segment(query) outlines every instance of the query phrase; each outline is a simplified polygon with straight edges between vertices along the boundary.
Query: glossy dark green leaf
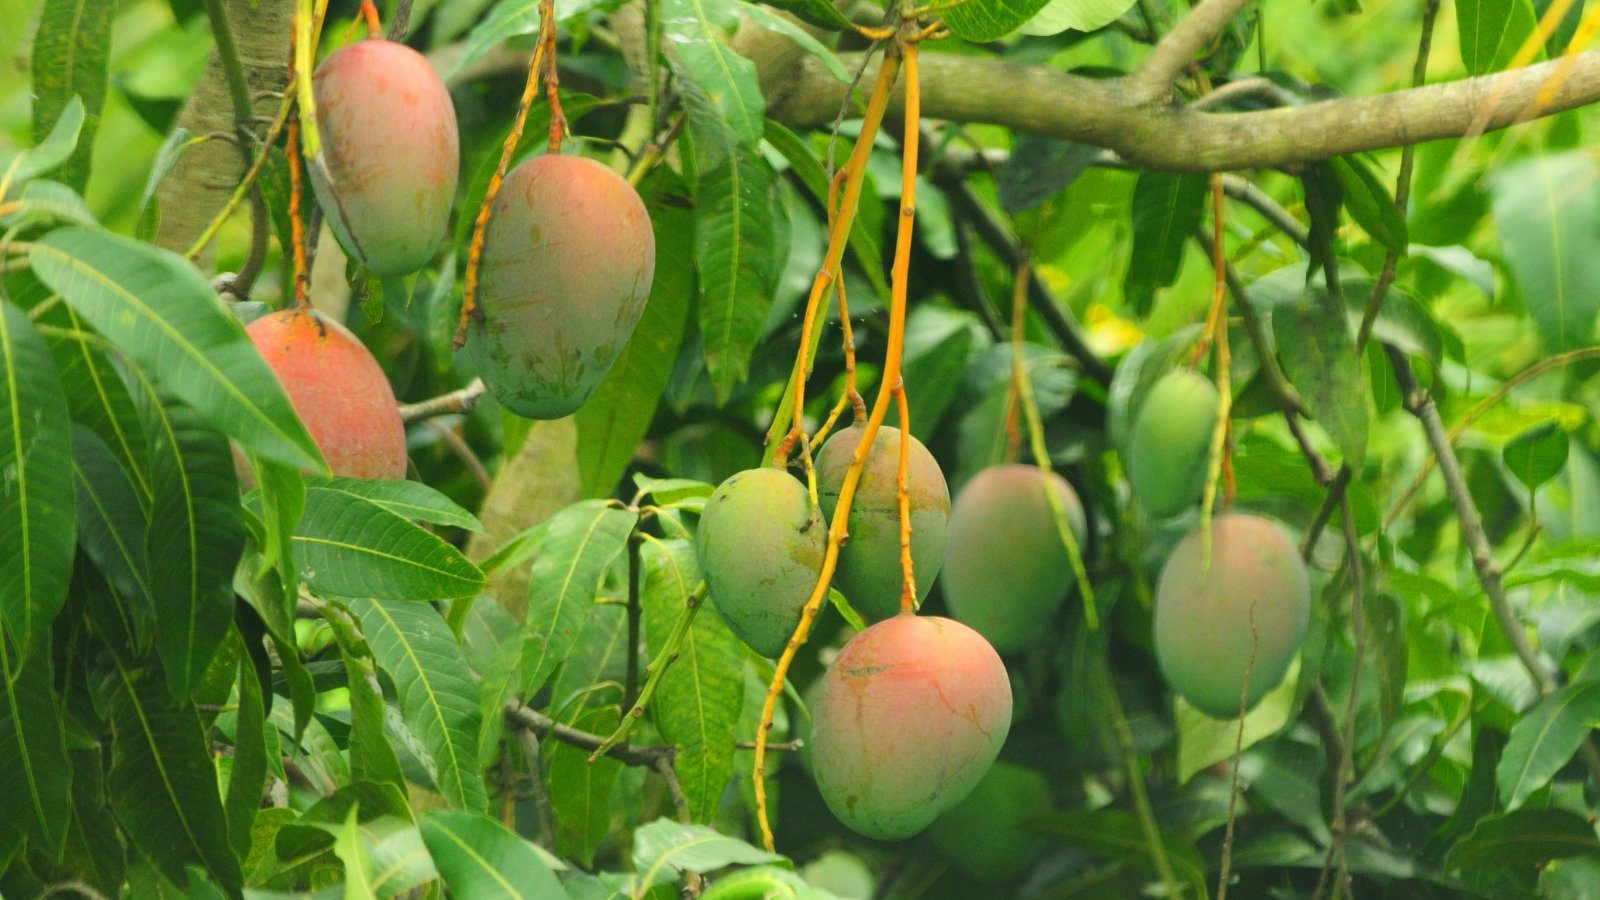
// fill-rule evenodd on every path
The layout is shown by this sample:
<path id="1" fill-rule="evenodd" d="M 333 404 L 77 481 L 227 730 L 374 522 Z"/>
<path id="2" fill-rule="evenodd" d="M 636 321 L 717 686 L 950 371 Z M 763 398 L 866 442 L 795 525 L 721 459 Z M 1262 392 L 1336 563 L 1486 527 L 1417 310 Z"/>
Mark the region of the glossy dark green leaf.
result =
<path id="1" fill-rule="evenodd" d="M 80 873 L 83 879 L 109 896 L 114 896 L 121 890 L 126 879 L 126 852 L 120 826 L 106 803 L 102 754 L 95 748 L 69 750 L 72 769 L 72 820 L 68 832 L 62 868 Z"/>
<path id="2" fill-rule="evenodd" d="M 671 377 L 696 291 L 693 268 L 680 263 L 693 253 L 693 216 L 680 204 L 684 199 L 681 183 L 674 177 L 659 175 L 647 180 L 643 188 L 655 236 L 658 265 L 642 318 L 623 351 L 591 399 L 575 414 L 578 430 L 578 460 L 584 497 L 609 497 L 634 457 L 637 446 L 648 430 Z"/>
<path id="3" fill-rule="evenodd" d="M 1567 685 L 1542 700 L 1514 723 L 1497 769 L 1497 780 L 1501 803 L 1509 809 L 1516 809 L 1535 791 L 1543 787 L 1572 757 L 1600 720 L 1600 681 L 1589 680 Z"/>
<path id="4" fill-rule="evenodd" d="M 533 900 L 562 896 L 562 889 L 554 873 L 528 842 L 493 819 L 478 813 L 436 810 L 425 814 L 420 823 L 421 835 L 445 884 L 454 896 L 523 898 Z"/>
<path id="5" fill-rule="evenodd" d="M 1596 838 L 1594 826 L 1583 817 L 1567 810 L 1530 808 L 1482 818 L 1475 829 L 1451 848 L 1444 860 L 1444 871 L 1457 872 L 1466 885 L 1488 896 L 1521 896 L 1530 894 L 1539 872 L 1551 860 L 1600 854 L 1600 839 Z"/>
<path id="6" fill-rule="evenodd" d="M 263 589 L 259 598 L 263 617 L 281 639 L 291 633 L 299 594 L 300 572 L 296 564 L 294 535 L 304 512 L 306 499 L 306 481 L 297 469 L 249 453 L 250 466 L 259 487 L 258 503 L 250 504 L 251 512 L 259 512 L 262 532 L 258 553 L 273 566 L 272 576 L 258 579 Z"/>
<path id="7" fill-rule="evenodd" d="M 969 0 L 944 9 L 942 13 L 945 23 L 955 35 L 969 41 L 984 42 L 999 40 L 1025 24 L 1047 5 L 1048 0 Z"/>
<path id="8" fill-rule="evenodd" d="M 382 786 L 402 795 L 407 786 L 400 761 L 385 732 L 386 708 L 374 656 L 364 640 L 350 626 L 352 622 L 341 609 L 334 608 L 324 615 L 333 627 L 334 637 L 339 646 L 346 673 L 350 710 L 350 732 L 348 742 L 349 776 L 366 786 Z M 280 856 L 284 854 L 280 838 Z"/>
<path id="9" fill-rule="evenodd" d="M 111 48 L 112 25 L 116 18 L 117 0 L 44 0 L 34 41 L 32 67 L 34 104 L 33 115 L 33 136 L 36 141 L 44 139 L 75 97 L 84 104 L 85 118 L 75 151 L 58 174 L 60 180 L 80 190 L 87 184 L 94 136 L 97 130 L 107 87 L 107 66 Z"/>
<path id="10" fill-rule="evenodd" d="M 487 796 L 478 764 L 479 731 L 481 724 L 476 687 L 455 638 L 437 611 L 430 604 L 352 598 L 348 605 L 358 618 L 377 663 L 388 673 L 396 686 L 398 704 L 405 722 L 433 757 L 435 782 L 445 799 L 457 809 L 482 810 L 487 806 Z"/>
<path id="11" fill-rule="evenodd" d="M 1503 70 L 1535 28 L 1536 18 L 1529 0 L 1459 0 L 1456 12 L 1462 60 L 1470 75 L 1482 75 Z"/>
<path id="12" fill-rule="evenodd" d="M 303 862 L 332 848 L 336 833 L 353 810 L 356 814 L 358 823 L 364 825 L 387 817 L 409 822 L 413 819 L 404 788 L 359 780 L 340 786 L 308 807 L 295 822 L 286 824 L 279 829 L 274 839 L 276 854 L 285 862 Z"/>
<path id="13" fill-rule="evenodd" d="M 1124 861 L 1150 872 L 1149 844 L 1135 815 L 1119 809 L 1104 808 L 1097 810 L 1058 812 L 1029 823 L 1030 828 L 1114 860 Z M 1174 876 L 1198 898 L 1208 897 L 1206 864 L 1192 844 L 1183 837 L 1162 829 L 1161 838 Z"/>
<path id="14" fill-rule="evenodd" d="M 1394 594 L 1386 592 L 1371 593 L 1366 604 L 1366 635 L 1370 664 L 1364 671 L 1374 678 L 1378 693 L 1377 699 L 1380 719 L 1386 733 L 1404 704 L 1406 683 L 1409 667 L 1409 657 L 1403 612 L 1404 607 Z"/>
<path id="15" fill-rule="evenodd" d="M 742 645 L 713 610 L 699 610 L 671 660 L 661 655 L 676 622 L 685 614 L 691 596 L 701 579 L 692 542 L 681 540 L 648 541 L 641 548 L 642 579 L 640 600 L 652 666 L 667 665 L 649 713 L 664 739 L 680 748 L 673 762 L 694 822 L 710 823 L 733 774 L 735 731 L 743 701 Z"/>
<path id="16" fill-rule="evenodd" d="M 595 851 L 611 830 L 612 799 L 623 764 L 609 755 L 590 763 L 588 750 L 557 742 L 547 742 L 545 751 L 548 768 L 548 786 L 555 824 L 557 848 L 563 857 L 574 859 L 587 868 L 592 867 Z M 615 730 L 620 720 L 618 707 L 606 706 L 588 710 L 575 719 L 573 726 L 590 733 L 609 734 Z"/>
<path id="17" fill-rule="evenodd" d="M 539 554 L 530 571 L 527 628 L 533 638 L 522 663 L 519 693 L 527 696 L 540 689 L 567 654 L 595 599 L 601 577 L 622 552 L 637 520 L 637 514 L 597 501 L 584 501 L 564 509 L 550 520 Z"/>
<path id="18" fill-rule="evenodd" d="M 146 549 L 149 524 L 147 511 L 140 504 L 136 489 L 128 473 L 97 435 L 81 424 L 74 424 L 72 441 L 73 471 L 77 499 L 78 539 L 89 556 L 121 594 L 140 607 L 148 618 L 154 614 Z"/>
<path id="19" fill-rule="evenodd" d="M 718 400 L 723 402 L 747 376 L 750 359 L 772 301 L 787 249 L 776 247 L 777 181 L 771 166 L 760 153 L 742 152 L 731 155 L 702 173 L 695 187 L 695 259 L 700 279 L 699 321 L 707 365 Z"/>
<path id="20" fill-rule="evenodd" d="M 148 442 L 133 395 L 121 373 L 79 315 L 69 305 L 57 304 L 39 317 L 39 324 L 56 326 L 43 336 L 54 357 L 73 421 L 86 426 L 99 436 L 133 480 L 142 506 L 148 509 L 151 493 Z"/>
<path id="21" fill-rule="evenodd" d="M 1409 243 L 1405 219 L 1388 190 L 1379 180 L 1368 163 L 1358 156 L 1336 157 L 1328 163 L 1341 186 L 1345 208 L 1356 222 L 1381 244 L 1397 253 L 1405 253 Z"/>
<path id="22" fill-rule="evenodd" d="M 0 634 L 0 673 L 11 673 L 9 677 L 0 674 L 0 797 L 5 797 L 6 819 L 52 855 L 60 855 L 71 818 L 71 787 L 72 771 L 66 748 L 63 714 L 53 690 L 52 658 L 47 643 L 39 642 L 26 660 L 17 657 L 16 645 Z"/>
<path id="23" fill-rule="evenodd" d="M 230 843 L 236 855 L 241 859 L 247 856 L 251 847 L 255 817 L 261 806 L 268 773 L 265 700 L 256 669 L 249 656 L 241 652 L 236 695 L 237 700 L 230 774 L 224 804 Z"/>
<path id="24" fill-rule="evenodd" d="M 319 471 L 325 467 L 319 450 L 299 420 L 279 382 L 235 318 L 224 308 L 194 265 L 175 254 L 133 240 L 79 227 L 53 231 L 31 247 L 29 257 L 34 270 L 95 328 L 161 381 L 162 385 L 247 448 L 275 460 Z"/>
<path id="25" fill-rule="evenodd" d="M 1272 311 L 1272 323 L 1284 372 L 1300 395 L 1312 417 L 1327 431 L 1343 451 L 1346 461 L 1358 470 L 1365 457 L 1368 436 L 1367 385 L 1344 312 L 1331 302 L 1323 289 L 1309 285 L 1298 300 L 1277 304 Z"/>
<path id="26" fill-rule="evenodd" d="M 1123 285 L 1126 302 L 1135 313 L 1142 316 L 1151 310 L 1156 290 L 1173 284 L 1177 279 L 1186 248 L 1202 219 L 1207 181 L 1203 176 L 1150 171 L 1140 174 L 1135 188 L 1132 206 L 1133 241 L 1130 261 Z"/>
<path id="27" fill-rule="evenodd" d="M 854 29 L 854 23 L 833 3 L 828 0 L 769 0 L 768 5 L 787 11 L 804 21 L 816 26 L 835 31 L 850 31 Z"/>
<path id="28" fill-rule="evenodd" d="M 731 132 L 738 147 L 753 151 L 762 134 L 765 105 L 754 63 L 736 53 L 727 43 L 727 35 L 737 23 L 736 7 L 728 0 L 664 0 L 660 15 L 663 36 L 672 56 L 674 69 L 687 84 L 682 96 L 692 115 L 721 121 Z"/>
<path id="29" fill-rule="evenodd" d="M 106 781 L 111 804 L 130 839 L 173 882 L 186 884 L 185 865 L 199 864 L 225 888 L 236 892 L 243 881 L 239 861 L 229 844 L 228 829 L 206 740 L 195 711 L 173 701 L 166 690 L 162 673 L 154 667 L 128 668 L 118 664 L 102 674 L 97 685 L 98 703 L 104 708 L 112 726 L 111 765 Z"/>
<path id="30" fill-rule="evenodd" d="M 479 533 L 483 533 L 483 527 L 476 517 L 437 490 L 418 481 L 339 477 L 312 476 L 306 479 L 306 487 L 337 491 L 368 500 L 381 507 L 407 519 Z"/>
<path id="31" fill-rule="evenodd" d="M 736 838 L 723 835 L 708 826 L 681 823 L 663 818 L 644 825 L 635 832 L 632 859 L 642 893 L 645 887 L 673 880 L 683 872 L 709 873 L 731 865 L 788 864 L 784 857 L 758 848 Z"/>
<path id="32" fill-rule="evenodd" d="M 315 591 L 343 597 L 368 596 L 411 601 L 441 600 L 473 596 L 485 587 L 485 577 L 456 548 L 428 530 L 370 500 L 341 490 L 312 486 L 307 489 L 305 509 L 294 535 L 295 559 L 305 582 Z"/>
<path id="33" fill-rule="evenodd" d="M 1495 224 L 1499 233 L 1502 255 L 1513 273 L 1538 332 L 1549 352 L 1561 352 L 1593 343 L 1600 296 L 1591 286 L 1600 283 L 1600 253 L 1593 252 L 1593 236 L 1600 233 L 1600 167 L 1587 152 L 1576 151 L 1556 155 L 1536 154 L 1497 169 L 1490 180 Z"/>
<path id="34" fill-rule="evenodd" d="M 1101 152 L 1099 147 L 1075 142 L 1024 134 L 1019 134 L 1008 158 L 996 174 L 996 188 L 1001 208 L 1013 216 L 1032 210 L 1057 193 L 1067 188 L 1093 161 Z M 1120 4 L 1124 0 L 1112 0 Z"/>
<path id="35" fill-rule="evenodd" d="M 0 300 L 0 474 L 0 577 L 0 636 L 8 632 L 21 648 L 43 639 L 65 599 L 74 555 L 76 520 L 71 467 L 63 463 L 71 457 L 71 429 L 67 404 L 51 353 L 24 313 L 13 304 Z"/>
<path id="36" fill-rule="evenodd" d="M 1532 492 L 1559 474 L 1567 463 L 1569 447 L 1568 435 L 1557 422 L 1549 422 L 1518 434 L 1503 449 L 1502 456 L 1507 468 L 1513 476 Z"/>

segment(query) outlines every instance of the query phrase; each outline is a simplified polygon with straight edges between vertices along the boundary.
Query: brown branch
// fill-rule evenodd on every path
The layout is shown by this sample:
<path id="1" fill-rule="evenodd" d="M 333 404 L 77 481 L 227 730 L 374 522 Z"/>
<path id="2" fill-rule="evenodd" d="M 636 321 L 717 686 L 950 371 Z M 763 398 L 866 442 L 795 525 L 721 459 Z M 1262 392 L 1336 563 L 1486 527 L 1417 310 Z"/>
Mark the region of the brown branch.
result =
<path id="1" fill-rule="evenodd" d="M 605 743 L 605 737 L 577 729 L 559 722 L 517 701 L 510 701 L 505 705 L 504 712 L 508 726 L 514 729 L 529 729 L 541 738 L 552 738 L 575 747 L 593 752 Z M 678 747 L 669 745 L 634 746 L 626 744 L 618 744 L 607 749 L 603 755 L 633 766 L 656 768 L 662 760 L 668 763 L 667 771 L 672 771 L 670 765 L 675 759 Z"/>
<path id="2" fill-rule="evenodd" d="M 1194 59 L 1196 54 L 1219 35 L 1231 20 L 1248 6 L 1253 0 L 1202 0 L 1163 37 L 1141 64 L 1127 79 L 1127 96 L 1134 105 L 1158 105 L 1169 101 L 1172 96 L 1173 82 Z"/>
<path id="3" fill-rule="evenodd" d="M 486 387 L 481 378 L 476 378 L 464 387 L 446 394 L 415 403 L 400 405 L 399 410 L 402 420 L 407 423 L 442 415 L 471 412 L 485 394 Z"/>

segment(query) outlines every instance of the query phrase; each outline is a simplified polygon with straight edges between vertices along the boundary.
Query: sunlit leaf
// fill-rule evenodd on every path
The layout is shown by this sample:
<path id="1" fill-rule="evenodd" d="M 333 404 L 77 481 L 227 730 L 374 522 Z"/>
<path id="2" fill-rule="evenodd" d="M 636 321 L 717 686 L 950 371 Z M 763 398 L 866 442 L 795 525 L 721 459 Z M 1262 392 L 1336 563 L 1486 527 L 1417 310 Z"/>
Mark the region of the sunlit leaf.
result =
<path id="1" fill-rule="evenodd" d="M 493 819 L 480 814 L 458 811 L 431 811 L 420 822 L 421 834 L 446 885 L 456 897 L 493 896 L 534 900 L 562 896 L 562 889 L 554 874 L 528 842 Z"/>

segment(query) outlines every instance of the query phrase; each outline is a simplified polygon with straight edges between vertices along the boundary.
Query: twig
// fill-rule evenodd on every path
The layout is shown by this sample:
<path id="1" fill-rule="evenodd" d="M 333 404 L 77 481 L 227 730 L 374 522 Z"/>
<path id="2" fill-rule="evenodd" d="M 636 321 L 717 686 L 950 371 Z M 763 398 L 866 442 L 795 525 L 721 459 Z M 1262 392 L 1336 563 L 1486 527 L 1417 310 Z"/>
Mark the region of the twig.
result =
<path id="1" fill-rule="evenodd" d="M 601 746 L 605 738 L 558 722 L 548 716 L 517 701 L 509 701 L 504 708 L 507 724 L 514 729 L 529 729 L 541 738 L 551 738 L 578 748 L 593 752 Z M 626 765 L 653 768 L 662 760 L 672 763 L 678 751 L 677 746 L 667 745 L 635 746 L 620 744 L 609 748 L 602 755 L 621 761 Z"/>
<path id="2" fill-rule="evenodd" d="M 627 551 L 628 577 L 626 666 L 622 707 L 631 712 L 638 697 L 639 674 L 638 669 L 641 613 L 640 598 L 641 560 L 641 540 L 637 533 L 628 540 Z"/>
<path id="3" fill-rule="evenodd" d="M 537 843 L 546 850 L 555 852 L 555 828 L 550 796 L 543 779 L 541 759 L 540 737 L 533 728 L 517 729 L 518 736 L 529 771 L 530 790 L 539 824 L 540 836 Z"/>
<path id="4" fill-rule="evenodd" d="M 801 750 L 805 745 L 805 740 L 797 738 L 786 742 L 768 743 L 766 747 L 767 751 L 791 752 Z M 737 750 L 754 750 L 756 745 L 756 741 L 739 741 L 734 745 Z"/>
<path id="5" fill-rule="evenodd" d="M 954 217 L 953 228 L 957 246 L 957 256 L 953 263 L 958 276 L 953 290 L 956 297 L 980 316 L 991 337 L 998 341 L 1003 337 L 1003 327 L 988 298 L 976 268 L 969 226 L 959 214 Z"/>
<path id="6" fill-rule="evenodd" d="M 1219 35 L 1228 22 L 1245 9 L 1253 0 L 1202 0 L 1152 49 L 1143 62 L 1126 80 L 1125 90 L 1131 104 L 1137 106 L 1163 103 L 1171 99 L 1174 79 L 1192 62 L 1197 53 Z"/>
<path id="7" fill-rule="evenodd" d="M 492 488 L 492 479 L 486 467 L 464 438 L 452 428 L 434 419 L 429 419 L 423 424 L 435 432 L 456 457 L 465 465 L 479 487 L 486 493 Z"/>
<path id="8" fill-rule="evenodd" d="M 635 722 L 641 718 L 657 690 L 667 668 L 677 659 L 679 648 L 690 630 L 694 618 L 707 591 L 706 582 L 702 580 L 686 598 L 686 605 L 668 636 L 647 668 L 648 676 L 642 690 L 633 697 L 633 685 L 637 684 L 636 664 L 638 641 L 636 618 L 630 613 L 630 672 L 624 705 L 625 711 L 617 728 L 596 747 L 591 750 L 590 763 L 610 749 L 626 740 Z M 630 551 L 630 582 L 636 578 L 639 568 L 636 561 L 638 543 L 634 541 Z M 637 608 L 637 584 L 630 585 L 630 610 Z M 646 539 L 655 539 L 645 534 Z"/>
<path id="9" fill-rule="evenodd" d="M 1247 179 L 1236 175 L 1224 174 L 1222 178 L 1225 193 L 1231 198 L 1244 203 L 1260 214 L 1297 244 L 1305 247 L 1310 239 L 1307 229 L 1285 209 L 1272 198 Z"/>
<path id="10" fill-rule="evenodd" d="M 1348 496 L 1341 496 L 1339 504 L 1351 585 L 1351 621 L 1353 648 L 1353 664 L 1342 738 L 1342 751 L 1334 777 L 1333 800 L 1333 836 L 1327 851 L 1314 898 L 1321 898 L 1324 880 L 1336 858 L 1342 896 L 1349 896 L 1350 877 L 1345 846 L 1348 836 L 1348 816 L 1345 804 L 1348 788 L 1353 778 L 1355 730 L 1363 661 L 1365 651 L 1364 600 L 1365 581 L 1358 536 Z"/>
<path id="11" fill-rule="evenodd" d="M 1257 76 L 1244 78 L 1229 82 L 1194 100 L 1188 105 L 1191 110 L 1210 109 L 1248 98 L 1259 98 L 1275 106 L 1298 106 L 1301 99 L 1269 79 Z"/>
<path id="12" fill-rule="evenodd" d="M 486 387 L 481 378 L 475 378 L 468 385 L 448 393 L 412 404 L 403 404 L 399 406 L 399 414 L 404 422 L 411 423 L 432 417 L 450 414 L 462 414 L 470 412 L 475 408 L 486 392 Z"/>
<path id="13" fill-rule="evenodd" d="M 387 39 L 391 41 L 403 41 L 409 30 L 409 20 L 414 0 L 399 0 L 387 33 Z"/>

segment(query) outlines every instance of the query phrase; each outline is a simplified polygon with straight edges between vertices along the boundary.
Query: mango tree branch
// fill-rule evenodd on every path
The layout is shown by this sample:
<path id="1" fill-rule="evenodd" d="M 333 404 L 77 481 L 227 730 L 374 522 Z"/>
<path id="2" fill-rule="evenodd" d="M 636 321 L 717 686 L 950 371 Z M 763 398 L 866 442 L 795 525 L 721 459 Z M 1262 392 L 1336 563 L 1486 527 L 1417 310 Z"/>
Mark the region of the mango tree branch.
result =
<path id="1" fill-rule="evenodd" d="M 1600 50 L 1521 69 L 1372 96 L 1331 100 L 1293 107 L 1237 113 L 1201 111 L 1140 104 L 1130 79 L 1091 79 L 1029 64 L 948 54 L 928 54 L 923 65 L 923 106 L 926 117 L 995 125 L 1109 148 L 1131 163 L 1151 169 L 1197 172 L 1288 166 L 1350 153 L 1402 146 L 1466 134 L 1487 104 L 1494 103 L 1484 126 L 1493 129 L 1600 101 Z M 785 72 L 761 71 L 761 82 L 768 90 L 768 115 L 794 127 L 824 127 L 834 120 L 847 89 L 814 56 L 766 54 L 756 62 L 787 67 Z M 1545 106 L 1534 107 L 1534 100 L 1564 65 L 1569 65 Z M 846 70 L 861 64 L 861 53 L 839 55 Z M 890 108 L 897 113 L 904 94 L 896 90 Z"/>
<path id="2" fill-rule="evenodd" d="M 1134 105 L 1163 104 L 1170 100 L 1174 81 L 1200 50 L 1216 38 L 1232 18 L 1240 13 L 1253 0 L 1202 0 L 1188 15 L 1184 16 L 1152 50 L 1135 72 L 1127 77 L 1127 92 Z"/>

